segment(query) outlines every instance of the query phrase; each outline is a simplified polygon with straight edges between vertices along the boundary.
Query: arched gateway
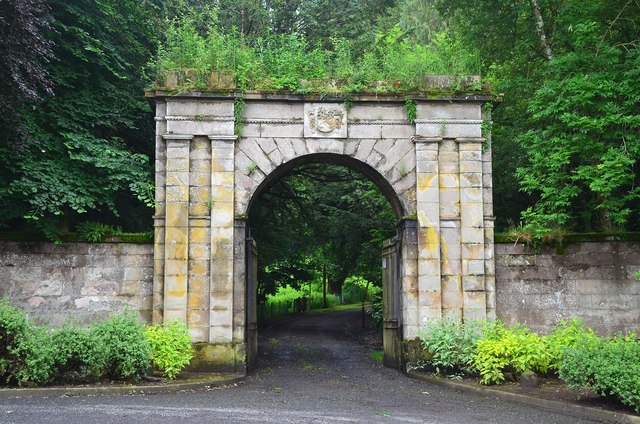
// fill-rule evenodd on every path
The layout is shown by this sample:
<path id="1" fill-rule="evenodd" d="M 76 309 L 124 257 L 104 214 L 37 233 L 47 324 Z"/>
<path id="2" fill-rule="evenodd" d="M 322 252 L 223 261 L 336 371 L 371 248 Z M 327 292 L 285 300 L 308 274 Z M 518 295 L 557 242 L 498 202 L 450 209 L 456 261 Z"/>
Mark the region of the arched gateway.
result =
<path id="1" fill-rule="evenodd" d="M 156 103 L 156 174 L 155 269 L 153 294 L 154 322 L 176 319 L 185 320 L 197 345 L 196 368 L 244 370 L 254 362 L 256 345 L 255 318 L 255 248 L 247 238 L 246 218 L 251 203 L 268 184 L 291 167 L 308 162 L 338 163 L 357 169 L 377 184 L 392 204 L 398 218 L 397 237 L 384 245 L 382 262 L 385 303 L 385 362 L 390 365 L 401 364 L 401 341 L 415 339 L 421 325 L 433 317 L 493 318 L 495 314 L 495 291 L 490 147 L 482 134 L 482 104 L 492 99 L 483 95 L 443 96 L 436 98 L 413 97 L 416 108 L 415 123 L 408 121 L 404 98 L 393 96 L 353 96 L 346 107 L 344 100 L 292 95 L 243 94 L 242 101 L 228 94 L 148 92 Z M 241 136 L 235 136 L 234 127 L 241 126 Z"/>

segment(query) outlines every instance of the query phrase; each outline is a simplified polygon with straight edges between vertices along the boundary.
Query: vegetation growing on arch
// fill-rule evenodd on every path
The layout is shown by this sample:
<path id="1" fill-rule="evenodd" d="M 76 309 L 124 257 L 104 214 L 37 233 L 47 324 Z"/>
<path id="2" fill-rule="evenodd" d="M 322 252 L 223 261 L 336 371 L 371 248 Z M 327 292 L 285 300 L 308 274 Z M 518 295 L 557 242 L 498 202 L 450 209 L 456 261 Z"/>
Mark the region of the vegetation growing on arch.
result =
<path id="1" fill-rule="evenodd" d="M 442 74 L 457 75 L 477 73 L 479 69 L 478 56 L 467 52 L 462 45 L 443 32 L 435 36 L 429 44 L 420 44 L 410 39 L 397 25 L 385 31 L 378 30 L 372 43 L 362 51 L 356 51 L 352 41 L 344 38 L 332 37 L 328 46 L 310 43 L 303 33 L 280 34 L 268 33 L 250 42 L 237 31 L 222 33 L 213 25 L 204 33 L 199 32 L 194 21 L 186 19 L 170 24 L 165 42 L 160 47 L 154 64 L 157 88 L 167 87 L 167 77 L 173 74 L 175 84 L 169 84 L 169 88 L 190 89 L 225 89 L 284 91 L 300 93 L 399 92 L 418 91 L 426 87 L 423 77 L 428 74 Z M 459 85 L 457 89 L 479 90 L 480 84 L 469 86 Z M 228 81 L 221 82 L 219 74 L 227 75 Z M 232 77 L 234 85 L 229 84 Z"/>

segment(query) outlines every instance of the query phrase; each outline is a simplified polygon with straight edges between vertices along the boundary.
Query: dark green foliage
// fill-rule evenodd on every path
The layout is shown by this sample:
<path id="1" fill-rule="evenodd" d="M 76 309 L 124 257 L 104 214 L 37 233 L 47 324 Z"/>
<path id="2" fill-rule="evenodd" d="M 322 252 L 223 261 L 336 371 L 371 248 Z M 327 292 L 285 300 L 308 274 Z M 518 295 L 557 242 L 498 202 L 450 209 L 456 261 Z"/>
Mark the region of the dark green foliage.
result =
<path id="1" fill-rule="evenodd" d="M 633 215 L 631 206 L 640 194 L 637 186 L 635 167 L 640 154 L 640 113 L 638 107 L 638 93 L 640 89 L 640 50 L 627 51 L 602 44 L 596 23 L 575 24 L 573 39 L 581 50 L 567 53 L 551 62 L 544 82 L 534 95 L 528 109 L 534 127 L 517 139 L 526 149 L 529 165 L 517 170 L 525 192 L 539 195 L 540 199 L 535 207 L 529 208 L 523 216 L 534 225 L 549 228 L 568 228 L 579 226 L 609 230 L 623 227 Z"/>
<path id="2" fill-rule="evenodd" d="M 28 136 L 22 140 L 22 150 L 8 149 L 5 143 L 0 144 L 0 177 L 5 183 L 0 190 L 1 201 L 0 226 L 11 224 L 14 218 L 26 217 L 54 238 L 56 230 L 64 229 L 78 215 L 97 209 L 104 209 L 118 215 L 118 204 L 128 203 L 117 199 L 123 196 L 148 197 L 149 161 L 145 153 L 151 153 L 152 118 L 142 92 L 144 85 L 141 70 L 154 49 L 155 41 L 150 13 L 142 3 L 133 0 L 97 2 L 86 0 L 71 2 L 50 0 L 54 29 L 46 37 L 55 45 L 53 52 L 55 58 L 45 67 L 54 86 L 54 96 L 46 97 L 36 108 L 25 108 L 22 114 Z"/>
<path id="3" fill-rule="evenodd" d="M 136 319 L 132 312 L 125 312 L 97 325 L 93 331 L 93 336 L 105 347 L 106 363 L 105 370 L 107 376 L 114 379 L 137 380 L 143 376 L 151 364 L 151 351 L 149 343 L 145 335 L 145 329 Z"/>
<path id="4" fill-rule="evenodd" d="M 110 225 L 97 222 L 90 221 L 82 222 L 76 226 L 78 234 L 84 241 L 93 242 L 99 242 L 104 240 L 108 236 L 113 236 L 121 234 L 123 232 L 119 229 L 117 229 Z"/>
<path id="5" fill-rule="evenodd" d="M 640 152 L 638 103 L 640 27 L 640 4 L 623 0 L 597 0 L 586 3 L 578 0 L 552 0 L 539 2 L 546 37 L 553 59 L 547 57 L 537 31 L 531 2 L 527 0 L 505 2 L 497 0 L 435 0 L 435 6 L 454 36 L 480 52 L 483 58 L 483 74 L 492 81 L 495 91 L 505 95 L 493 112 L 494 197 L 498 229 L 504 229 L 518 221 L 521 212 L 527 228 L 539 240 L 551 230 L 593 231 L 637 228 L 639 207 L 637 181 Z"/>
<path id="6" fill-rule="evenodd" d="M 616 397 L 624 404 L 633 408 L 636 412 L 640 412 L 640 353 L 640 343 L 634 334 L 626 337 L 619 336 L 611 340 L 596 338 L 589 338 L 566 350 L 563 357 L 558 370 L 560 377 L 573 388 L 591 387 L 595 392 L 604 397 Z"/>
<path id="7" fill-rule="evenodd" d="M 482 329 L 483 323 L 475 321 L 463 322 L 449 319 L 433 320 L 418 334 L 423 347 L 428 353 L 431 359 L 427 363 L 434 367 L 437 373 L 452 374 L 473 374 L 478 370 L 473 362 L 478 341 L 482 336 Z"/>
<path id="8" fill-rule="evenodd" d="M 108 349 L 103 343 L 103 339 L 94 337 L 90 330 L 72 325 L 67 325 L 54 331 L 50 337 L 50 341 L 53 345 L 53 349 L 54 371 L 56 375 L 61 377 L 66 380 L 82 380 L 88 378 L 96 378 L 102 375 L 105 369 Z"/>

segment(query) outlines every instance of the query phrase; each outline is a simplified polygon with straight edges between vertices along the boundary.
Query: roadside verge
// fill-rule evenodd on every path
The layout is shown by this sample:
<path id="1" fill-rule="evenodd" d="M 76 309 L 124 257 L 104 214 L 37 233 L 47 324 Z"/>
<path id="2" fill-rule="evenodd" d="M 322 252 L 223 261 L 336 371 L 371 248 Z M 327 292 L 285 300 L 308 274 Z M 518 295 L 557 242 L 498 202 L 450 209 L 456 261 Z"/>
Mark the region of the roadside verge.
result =
<path id="1" fill-rule="evenodd" d="M 145 384 L 118 385 L 100 386 L 100 385 L 76 387 L 72 386 L 29 388 L 18 388 L 0 389 L 0 399 L 32 397 L 45 397 L 68 396 L 91 395 L 136 394 L 151 394 L 170 393 L 188 390 L 199 390 L 236 384 L 244 381 L 246 375 L 236 374 L 206 374 L 194 374 L 186 379 L 172 382 L 164 381 L 160 384 L 155 384 L 151 383 Z"/>
<path id="2" fill-rule="evenodd" d="M 560 412 L 578 417 L 592 419 L 608 423 L 629 424 L 640 424 L 640 416 L 604 410 L 596 408 L 569 403 L 512 393 L 505 392 L 485 387 L 477 387 L 446 380 L 433 376 L 414 371 L 409 371 L 405 373 L 408 377 L 420 380 L 455 390 L 492 397 L 511 402 L 517 402 L 537 407 L 556 412 Z"/>

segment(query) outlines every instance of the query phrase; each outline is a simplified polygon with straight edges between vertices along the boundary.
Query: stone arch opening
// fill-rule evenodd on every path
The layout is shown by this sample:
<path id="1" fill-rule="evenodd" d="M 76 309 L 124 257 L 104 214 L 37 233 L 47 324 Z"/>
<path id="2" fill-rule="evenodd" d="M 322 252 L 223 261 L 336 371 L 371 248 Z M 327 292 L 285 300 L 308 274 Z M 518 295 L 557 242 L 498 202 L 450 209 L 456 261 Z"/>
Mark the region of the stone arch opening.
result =
<path id="1" fill-rule="evenodd" d="M 352 157 L 333 153 L 317 153 L 301 156 L 280 165 L 267 175 L 253 193 L 248 203 L 247 214 L 247 222 L 251 223 L 252 213 L 262 195 L 291 171 L 309 164 L 337 165 L 354 171 L 373 183 L 385 199 L 395 218 L 395 222 L 390 225 L 396 233 L 380 247 L 381 260 L 376 267 L 381 277 L 378 281 L 381 285 L 384 310 L 384 320 L 383 343 L 385 347 L 385 364 L 396 367 L 400 366 L 401 320 L 401 283 L 400 256 L 405 213 L 401 200 L 388 180 L 370 165 Z M 259 308 L 255 307 L 261 302 L 256 294 L 261 282 L 257 279 L 259 274 L 257 268 L 260 246 L 253 238 L 253 227 L 247 225 L 248 238 L 246 249 L 247 284 L 246 289 L 247 369 L 252 370 L 256 365 L 258 349 L 258 321 L 260 317 Z"/>
<path id="2" fill-rule="evenodd" d="M 276 181 L 281 178 L 289 171 L 302 165 L 310 164 L 314 163 L 319 164 L 328 164 L 344 166 L 362 174 L 375 184 L 380 190 L 390 204 L 398 220 L 407 215 L 407 213 L 398 195 L 387 179 L 383 176 L 375 169 L 366 163 L 350 156 L 333 153 L 313 153 L 295 158 L 279 166 L 269 174 L 266 177 L 255 190 L 247 204 L 247 208 L 245 212 L 248 216 L 254 203 L 267 188 Z"/>

